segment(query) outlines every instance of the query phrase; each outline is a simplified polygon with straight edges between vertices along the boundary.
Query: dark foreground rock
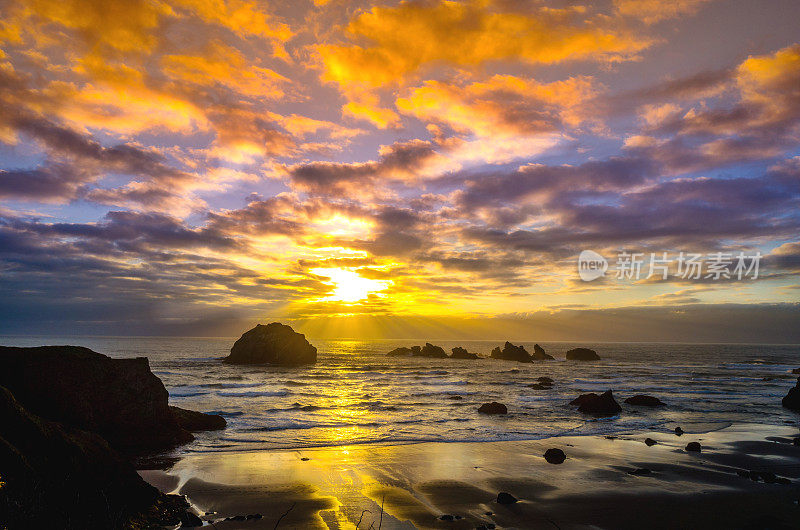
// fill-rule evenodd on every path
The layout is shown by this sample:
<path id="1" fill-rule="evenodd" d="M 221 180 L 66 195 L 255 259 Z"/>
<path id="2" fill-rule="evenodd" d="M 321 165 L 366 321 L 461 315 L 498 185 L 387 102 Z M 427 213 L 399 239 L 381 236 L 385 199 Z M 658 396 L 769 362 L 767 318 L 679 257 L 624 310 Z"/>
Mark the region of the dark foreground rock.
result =
<path id="1" fill-rule="evenodd" d="M 545 352 L 545 350 L 538 344 L 534 344 L 534 351 L 532 355 L 532 360 L 553 360 L 555 358 Z"/>
<path id="2" fill-rule="evenodd" d="M 506 405 L 496 402 L 492 402 L 490 403 L 486 403 L 481 405 L 478 410 L 479 413 L 488 414 L 507 414 L 507 409 Z"/>
<path id="3" fill-rule="evenodd" d="M 594 350 L 586 348 L 575 348 L 566 352 L 566 360 L 576 360 L 583 361 L 600 360 L 599 356 Z"/>
<path id="4" fill-rule="evenodd" d="M 551 464 L 560 464 L 564 462 L 566 458 L 566 456 L 562 449 L 555 448 L 550 448 L 544 453 L 544 457 L 547 462 Z"/>
<path id="5" fill-rule="evenodd" d="M 168 393 L 163 384 L 150 370 L 147 358 L 113 359 L 86 348 L 74 346 L 44 346 L 32 348 L 0 347 L 0 384 L 8 389 L 26 410 L 45 419 L 100 435 L 114 448 L 125 453 L 138 454 L 165 450 L 193 440 L 189 430 L 196 429 L 184 426 L 168 404 Z M 224 428 L 224 419 L 184 410 L 182 417 L 192 416 L 192 424 L 203 424 L 205 430 L 213 424 L 218 428 Z"/>
<path id="6" fill-rule="evenodd" d="M 475 353 L 468 352 L 465 348 L 459 347 L 455 347 L 451 350 L 452 352 L 450 357 L 454 359 L 476 359 L 480 357 Z"/>
<path id="7" fill-rule="evenodd" d="M 795 387 L 791 388 L 787 394 L 782 400 L 783 407 L 796 411 L 800 411 L 800 377 L 798 377 Z"/>
<path id="8" fill-rule="evenodd" d="M 506 492 L 499 492 L 496 501 L 499 504 L 504 504 L 504 505 L 517 503 L 519 500 L 512 495 Z"/>
<path id="9" fill-rule="evenodd" d="M 652 407 L 656 407 L 665 406 L 665 404 L 659 399 L 655 397 L 647 395 L 637 395 L 630 398 L 627 398 L 624 402 L 631 405 L 637 406 Z"/>
<path id="10" fill-rule="evenodd" d="M 498 347 L 494 348 L 491 353 L 490 357 L 496 359 L 507 360 L 527 363 L 532 361 L 532 357 L 523 346 L 516 346 L 506 341 L 502 350 Z"/>
<path id="11" fill-rule="evenodd" d="M 686 445 L 685 450 L 688 452 L 701 452 L 702 447 L 700 443 L 696 442 L 691 442 Z"/>
<path id="12" fill-rule="evenodd" d="M 226 420 L 221 415 L 208 414 L 180 408 L 175 406 L 170 406 L 170 410 L 172 411 L 180 426 L 187 431 L 192 432 L 219 430 L 226 428 L 227 424 Z"/>
<path id="13" fill-rule="evenodd" d="M 269 364 L 285 366 L 296 366 L 315 363 L 317 359 L 317 349 L 308 342 L 303 334 L 297 333 L 289 326 L 274 322 L 267 325 L 258 325 L 245 333 L 234 343 L 229 356 L 225 358 L 224 362 L 232 364 Z"/>
<path id="14" fill-rule="evenodd" d="M 647 437 L 644 442 L 648 447 L 650 447 L 657 444 L 657 442 L 651 438 Z"/>
<path id="15" fill-rule="evenodd" d="M 617 414 L 622 410 L 620 406 L 614 398 L 611 389 L 600 395 L 592 393 L 582 395 L 571 402 L 572 405 L 578 405 L 578 409 L 581 413 L 590 414 L 601 416 L 611 416 Z"/>
<path id="16" fill-rule="evenodd" d="M 144 481 L 129 463 L 113 450 L 103 438 L 93 433 L 69 427 L 40 417 L 25 409 L 7 388 L 0 386 L 0 467 L 3 483 L 0 489 L 0 523 L 6 528 L 148 528 L 179 524 L 189 505 L 182 497 L 164 495 Z"/>

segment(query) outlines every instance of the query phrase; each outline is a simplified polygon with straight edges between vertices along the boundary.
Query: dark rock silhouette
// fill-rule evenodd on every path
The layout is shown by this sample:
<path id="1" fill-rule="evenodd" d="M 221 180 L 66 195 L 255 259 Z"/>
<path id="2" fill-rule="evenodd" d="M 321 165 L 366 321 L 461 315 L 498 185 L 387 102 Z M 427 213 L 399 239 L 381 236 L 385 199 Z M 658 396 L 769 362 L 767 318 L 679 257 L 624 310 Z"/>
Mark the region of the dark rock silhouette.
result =
<path id="1" fill-rule="evenodd" d="M 181 421 L 191 428 L 202 422 L 204 429 L 225 427 L 222 417 L 210 417 L 189 411 L 180 412 L 180 419 L 168 404 L 168 393 L 163 384 L 150 370 L 147 358 L 113 359 L 86 348 L 74 346 L 44 346 L 32 348 L 0 347 L 0 385 L 5 386 L 26 410 L 45 419 L 100 435 L 114 448 L 125 453 L 136 454 L 165 450 L 192 440 L 193 436 Z"/>
<path id="2" fill-rule="evenodd" d="M 534 351 L 531 357 L 534 360 L 555 360 L 551 355 L 547 354 L 543 348 L 538 344 L 534 344 Z"/>
<path id="3" fill-rule="evenodd" d="M 387 356 L 411 356 L 412 352 L 411 348 L 405 347 L 399 347 L 394 349 L 387 353 Z"/>
<path id="4" fill-rule="evenodd" d="M 493 349 L 490 356 L 495 359 L 508 360 L 529 363 L 532 359 L 530 355 L 523 346 L 516 346 L 506 341 L 502 350 L 498 347 Z"/>
<path id="5" fill-rule="evenodd" d="M 499 492 L 496 501 L 499 504 L 513 504 L 519 501 L 514 496 L 506 492 Z"/>
<path id="6" fill-rule="evenodd" d="M 414 352 L 413 355 L 416 356 L 431 358 L 444 358 L 448 357 L 446 353 L 442 347 L 433 345 L 426 342 L 425 346 L 420 349 L 419 353 Z"/>
<path id="7" fill-rule="evenodd" d="M 454 347 L 450 356 L 451 358 L 458 359 L 476 359 L 480 357 L 477 354 L 469 352 L 464 348 L 460 347 Z"/>
<path id="8" fill-rule="evenodd" d="M 315 363 L 317 359 L 317 349 L 308 342 L 303 334 L 297 333 L 289 326 L 274 322 L 267 325 L 260 324 L 243 334 L 234 344 L 229 355 L 222 361 L 232 364 L 269 364 L 285 366 L 295 366 Z"/>
<path id="9" fill-rule="evenodd" d="M 627 399 L 623 401 L 628 404 L 636 406 L 655 407 L 665 406 L 665 404 L 657 398 L 652 396 L 646 395 L 637 395 Z"/>
<path id="10" fill-rule="evenodd" d="M 686 445 L 685 450 L 689 452 L 700 452 L 702 448 L 700 443 L 696 442 L 691 442 Z"/>
<path id="11" fill-rule="evenodd" d="M 800 377 L 798 377 L 795 387 L 791 388 L 787 394 L 782 400 L 782 406 L 791 410 L 800 411 Z"/>
<path id="12" fill-rule="evenodd" d="M 598 415 L 599 416 L 610 416 L 621 412 L 621 408 L 614 398 L 611 389 L 600 395 L 592 393 L 582 395 L 570 404 L 578 404 L 578 409 L 581 413 Z"/>
<path id="13" fill-rule="evenodd" d="M 490 403 L 486 403 L 481 405 L 478 410 L 479 413 L 488 414 L 507 414 L 507 409 L 506 405 L 496 402 L 492 402 Z"/>
<path id="14" fill-rule="evenodd" d="M 552 378 L 544 376 L 542 376 L 537 378 L 537 381 L 542 384 L 546 384 L 551 385 L 555 382 Z"/>
<path id="15" fill-rule="evenodd" d="M 575 348 L 566 352 L 566 360 L 578 360 L 583 361 L 600 360 L 599 356 L 594 350 L 586 348 Z"/>
<path id="16" fill-rule="evenodd" d="M 9 528 L 147 528 L 178 525 L 189 504 L 182 497 L 162 494 L 143 480 L 129 463 L 113 450 L 103 438 L 96 434 L 47 420 L 25 409 L 7 388 L 0 386 L 0 467 L 4 484 L 0 489 L 0 521 Z"/>
<path id="17" fill-rule="evenodd" d="M 651 438 L 650 439 L 649 437 L 645 439 L 644 443 L 649 447 L 657 444 L 657 442 Z"/>
<path id="18" fill-rule="evenodd" d="M 551 464 L 560 464 L 564 462 L 566 458 L 566 456 L 562 449 L 555 448 L 550 448 L 544 453 L 544 457 L 547 462 Z"/>
<path id="19" fill-rule="evenodd" d="M 682 436 L 684 433 L 684 432 L 680 426 L 679 426 L 674 429 L 674 433 L 678 436 Z"/>
<path id="20" fill-rule="evenodd" d="M 539 390 L 548 390 L 552 389 L 552 385 L 543 383 L 532 383 L 534 384 L 529 384 L 528 387 Z"/>
<path id="21" fill-rule="evenodd" d="M 179 424 L 182 428 L 190 432 L 220 430 L 226 428 L 227 424 L 226 420 L 221 415 L 208 414 L 180 408 L 175 406 L 169 406 Z"/>
<path id="22" fill-rule="evenodd" d="M 628 472 L 629 474 L 637 476 L 646 476 L 651 474 L 653 472 L 648 468 L 638 468 Z"/>

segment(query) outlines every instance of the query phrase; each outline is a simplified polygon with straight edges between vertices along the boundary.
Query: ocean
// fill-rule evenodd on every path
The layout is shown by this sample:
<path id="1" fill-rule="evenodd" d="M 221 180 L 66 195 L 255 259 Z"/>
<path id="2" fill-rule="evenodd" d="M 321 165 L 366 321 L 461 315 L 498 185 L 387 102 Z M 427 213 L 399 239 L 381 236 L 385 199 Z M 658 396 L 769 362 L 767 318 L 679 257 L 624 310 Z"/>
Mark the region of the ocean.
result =
<path id="1" fill-rule="evenodd" d="M 520 440 L 579 434 L 611 434 L 645 430 L 671 430 L 679 424 L 686 432 L 715 430 L 735 423 L 796 424 L 799 416 L 782 408 L 779 402 L 798 377 L 790 372 L 800 366 L 800 346 L 774 345 L 611 343 L 540 343 L 556 360 L 526 364 L 491 359 L 465 360 L 387 357 L 385 353 L 396 347 L 422 344 L 426 341 L 394 340 L 310 340 L 319 350 L 317 365 L 298 368 L 225 365 L 221 361 L 236 338 L 1 337 L 0 344 L 15 346 L 70 344 L 84 346 L 113 357 L 147 356 L 154 373 L 164 382 L 173 405 L 222 415 L 229 421 L 227 430 L 197 434 L 197 440 L 179 449 L 182 453 L 302 448 L 385 442 L 391 443 Z M 617 417 L 598 419 L 585 417 L 567 403 L 583 392 L 602 392 L 611 388 L 624 410 Z M 486 356 L 499 342 L 465 341 L 430 341 L 448 350 L 456 345 Z M 599 362 L 564 361 L 565 351 L 578 346 L 592 347 L 603 358 Z M 669 406 L 657 409 L 635 408 L 622 402 L 635 394 L 653 394 Z M 504 402 L 510 410 L 508 416 L 487 416 L 475 412 L 480 404 L 492 401 Z M 551 390 L 538 390 L 528 387 L 542 375 L 556 380 Z M 534 343 L 522 342 L 530 352 Z"/>

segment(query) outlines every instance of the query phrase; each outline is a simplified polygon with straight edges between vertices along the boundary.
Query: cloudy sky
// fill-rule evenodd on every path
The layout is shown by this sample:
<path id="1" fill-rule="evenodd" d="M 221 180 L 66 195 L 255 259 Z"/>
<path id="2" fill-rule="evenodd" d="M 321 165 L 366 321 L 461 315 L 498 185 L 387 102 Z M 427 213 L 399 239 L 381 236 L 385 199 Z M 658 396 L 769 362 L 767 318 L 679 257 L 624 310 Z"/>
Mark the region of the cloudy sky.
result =
<path id="1" fill-rule="evenodd" d="M 800 340 L 800 229 L 800 4 L 796 0 L 420 1 L 389 2 L 208 0 L 0 0 L 0 333 L 54 333 L 236 335 L 257 321 L 283 320 L 319 337 L 442 336 L 617 340 Z M 762 253 L 758 278 L 683 278 L 672 261 L 666 280 L 661 274 L 616 278 L 615 263 L 622 252 L 664 256 Z M 610 259 L 607 275 L 589 283 L 578 277 L 577 257 L 588 248 Z"/>

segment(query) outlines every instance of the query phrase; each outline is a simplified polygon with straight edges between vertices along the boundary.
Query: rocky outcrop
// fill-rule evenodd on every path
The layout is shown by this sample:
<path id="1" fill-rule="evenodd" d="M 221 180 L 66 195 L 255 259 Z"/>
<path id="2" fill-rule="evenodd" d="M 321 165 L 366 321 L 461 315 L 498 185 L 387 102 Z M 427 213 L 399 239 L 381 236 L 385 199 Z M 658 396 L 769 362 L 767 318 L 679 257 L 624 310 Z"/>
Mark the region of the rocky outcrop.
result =
<path id="1" fill-rule="evenodd" d="M 625 403 L 635 406 L 654 407 L 660 407 L 666 405 L 661 400 L 655 397 L 647 395 L 637 395 L 632 397 L 631 397 L 624 400 Z"/>
<path id="2" fill-rule="evenodd" d="M 460 347 L 455 347 L 451 350 L 452 352 L 450 357 L 454 359 L 476 359 L 480 357 L 477 354 L 469 352 L 464 348 Z"/>
<path id="3" fill-rule="evenodd" d="M 114 359 L 86 348 L 74 346 L 44 346 L 32 348 L 0 347 L 0 385 L 5 386 L 28 411 L 45 419 L 100 435 L 114 448 L 125 453 L 142 453 L 160 451 L 191 441 L 193 437 L 187 428 L 183 427 L 168 403 L 168 393 L 163 384 L 150 370 L 148 358 Z M 207 418 L 209 422 L 224 426 L 223 418 Z"/>
<path id="4" fill-rule="evenodd" d="M 782 400 L 783 407 L 796 411 L 800 411 L 800 377 L 798 377 L 795 387 L 791 388 L 787 394 Z"/>
<path id="5" fill-rule="evenodd" d="M 297 333 L 289 326 L 274 322 L 267 325 L 260 324 L 243 334 L 234 344 L 229 355 L 222 361 L 232 364 L 268 364 L 284 366 L 296 366 L 316 363 L 317 357 L 317 349 L 308 342 L 303 334 Z"/>
<path id="6" fill-rule="evenodd" d="M 502 350 L 498 347 L 494 348 L 491 353 L 490 357 L 496 359 L 507 360 L 527 363 L 531 361 L 531 356 L 523 346 L 516 346 L 506 341 Z"/>
<path id="7" fill-rule="evenodd" d="M 490 403 L 486 403 L 481 405 L 478 410 L 479 413 L 488 414 L 507 414 L 507 408 L 504 404 L 496 402 L 492 402 Z"/>
<path id="8" fill-rule="evenodd" d="M 701 444 L 697 442 L 690 442 L 686 445 L 685 450 L 688 452 L 701 452 L 702 448 Z"/>
<path id="9" fill-rule="evenodd" d="M 578 409 L 581 413 L 590 414 L 601 416 L 610 416 L 618 414 L 622 410 L 620 406 L 614 398 L 611 389 L 600 395 L 594 393 L 584 394 L 574 400 L 569 404 L 578 405 Z"/>
<path id="10" fill-rule="evenodd" d="M 532 360 L 555 360 L 552 356 L 546 353 L 544 349 L 538 344 L 534 344 L 534 352 L 532 355 Z"/>
<path id="11" fill-rule="evenodd" d="M 425 346 L 422 347 L 418 354 L 413 352 L 413 355 L 422 357 L 435 358 L 447 358 L 448 356 L 442 347 L 433 345 L 426 342 Z"/>
<path id="12" fill-rule="evenodd" d="M 407 347 L 399 347 L 392 350 L 386 354 L 387 356 L 400 357 L 408 357 L 412 356 L 412 349 Z"/>
<path id="13" fill-rule="evenodd" d="M 496 499 L 496 503 L 505 505 L 517 503 L 519 500 L 512 495 L 506 492 L 499 492 Z"/>
<path id="14" fill-rule="evenodd" d="M 25 409 L 7 388 L 0 386 L 0 467 L 3 483 L 0 489 L 0 522 L 9 528 L 130 528 L 134 519 L 143 528 L 178 524 L 188 505 L 182 497 L 164 495 L 144 481 L 129 463 L 113 450 L 104 439 L 96 434 L 66 426 L 40 417 Z"/>
<path id="15" fill-rule="evenodd" d="M 220 430 L 226 428 L 227 424 L 226 420 L 220 415 L 202 413 L 173 406 L 169 407 L 177 421 L 182 428 L 190 432 L 194 432 Z"/>
<path id="16" fill-rule="evenodd" d="M 575 348 L 566 352 L 566 359 L 569 360 L 589 361 L 596 360 L 600 360 L 600 358 L 596 351 L 588 348 Z"/>

